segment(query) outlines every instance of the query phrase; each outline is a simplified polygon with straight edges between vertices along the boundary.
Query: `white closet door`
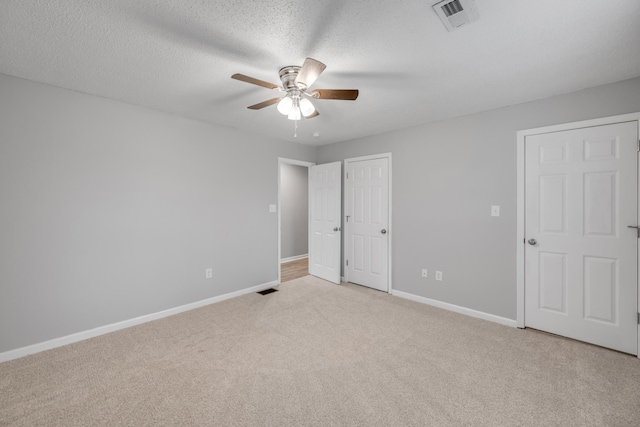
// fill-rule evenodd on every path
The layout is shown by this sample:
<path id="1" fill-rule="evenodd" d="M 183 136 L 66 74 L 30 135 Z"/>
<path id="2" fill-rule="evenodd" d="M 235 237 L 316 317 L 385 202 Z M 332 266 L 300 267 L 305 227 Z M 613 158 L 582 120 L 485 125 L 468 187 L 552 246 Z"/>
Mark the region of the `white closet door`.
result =
<path id="1" fill-rule="evenodd" d="M 633 354 L 637 354 L 638 270 L 638 230 L 627 226 L 638 226 L 638 142 L 637 121 L 529 136 L 525 140 L 526 171 L 525 206 L 525 326 L 550 332 Z"/>
<path id="2" fill-rule="evenodd" d="M 389 158 L 379 158 L 377 159 L 349 162 L 346 186 L 348 205 L 345 213 L 348 217 L 348 259 L 348 281 L 383 291 L 388 291 L 389 211 Z"/>

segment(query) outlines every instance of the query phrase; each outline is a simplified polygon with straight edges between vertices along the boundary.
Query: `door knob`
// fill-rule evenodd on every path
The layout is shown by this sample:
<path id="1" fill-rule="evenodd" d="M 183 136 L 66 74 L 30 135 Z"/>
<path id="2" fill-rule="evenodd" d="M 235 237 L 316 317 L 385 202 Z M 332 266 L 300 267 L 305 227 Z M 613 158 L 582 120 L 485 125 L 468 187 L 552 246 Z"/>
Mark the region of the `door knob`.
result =
<path id="1" fill-rule="evenodd" d="M 381 232 L 381 234 L 386 234 L 387 232 L 387 230 L 386 229 L 382 229 Z"/>
<path id="2" fill-rule="evenodd" d="M 333 231 L 335 232 L 340 231 L 340 228 L 338 227 L 334 227 Z"/>
<path id="3" fill-rule="evenodd" d="M 537 241 L 536 240 L 532 238 L 533 239 L 529 239 L 528 242 L 531 245 L 536 245 L 537 243 Z"/>

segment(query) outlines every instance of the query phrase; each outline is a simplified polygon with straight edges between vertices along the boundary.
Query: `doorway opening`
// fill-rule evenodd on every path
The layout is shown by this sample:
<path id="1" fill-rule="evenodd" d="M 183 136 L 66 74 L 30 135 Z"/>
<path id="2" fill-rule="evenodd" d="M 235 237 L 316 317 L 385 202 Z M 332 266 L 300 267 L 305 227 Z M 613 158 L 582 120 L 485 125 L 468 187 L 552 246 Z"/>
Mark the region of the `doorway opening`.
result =
<path id="1" fill-rule="evenodd" d="M 308 235 L 309 220 L 308 205 L 309 169 L 315 163 L 283 158 L 278 158 L 278 283 L 300 277 L 308 275 L 308 258 L 309 254 Z"/>

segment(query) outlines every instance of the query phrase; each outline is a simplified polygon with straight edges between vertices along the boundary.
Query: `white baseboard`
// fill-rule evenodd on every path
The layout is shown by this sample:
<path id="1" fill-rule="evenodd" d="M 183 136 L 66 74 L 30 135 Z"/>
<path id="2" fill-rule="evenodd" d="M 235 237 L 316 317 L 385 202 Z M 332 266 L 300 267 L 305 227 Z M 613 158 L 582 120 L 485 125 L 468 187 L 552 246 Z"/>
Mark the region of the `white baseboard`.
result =
<path id="1" fill-rule="evenodd" d="M 485 320 L 512 327 L 517 327 L 517 323 L 516 320 L 506 318 L 456 305 L 440 301 L 419 296 L 401 291 L 393 290 L 392 295 L 411 300 L 417 302 L 433 306 L 468 316 Z"/>
<path id="2" fill-rule="evenodd" d="M 247 294 L 264 290 L 278 285 L 278 281 L 273 281 L 237 291 L 180 306 L 162 311 L 107 325 L 43 342 L 12 350 L 0 353 L 0 363 L 55 348 L 102 335 L 123 329 L 170 316 L 240 296 Z"/>
<path id="3" fill-rule="evenodd" d="M 300 260 L 303 259 L 308 258 L 308 254 L 302 254 L 304 255 L 300 255 L 286 258 L 282 258 L 280 261 L 281 265 L 283 263 Z"/>

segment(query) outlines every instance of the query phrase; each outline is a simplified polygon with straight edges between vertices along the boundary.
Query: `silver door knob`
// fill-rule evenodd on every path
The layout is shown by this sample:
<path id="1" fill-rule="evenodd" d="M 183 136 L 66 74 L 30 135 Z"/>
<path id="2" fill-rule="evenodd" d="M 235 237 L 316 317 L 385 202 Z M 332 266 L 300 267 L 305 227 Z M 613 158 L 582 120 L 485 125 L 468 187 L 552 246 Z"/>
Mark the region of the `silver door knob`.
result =
<path id="1" fill-rule="evenodd" d="M 528 242 L 531 245 L 536 245 L 537 243 L 537 241 L 536 240 L 532 238 L 533 239 L 529 239 Z"/>
<path id="2" fill-rule="evenodd" d="M 382 229 L 381 232 L 381 234 L 386 234 L 387 233 L 386 229 Z"/>
<path id="3" fill-rule="evenodd" d="M 333 231 L 335 232 L 340 231 L 340 228 L 338 227 L 334 227 Z"/>

